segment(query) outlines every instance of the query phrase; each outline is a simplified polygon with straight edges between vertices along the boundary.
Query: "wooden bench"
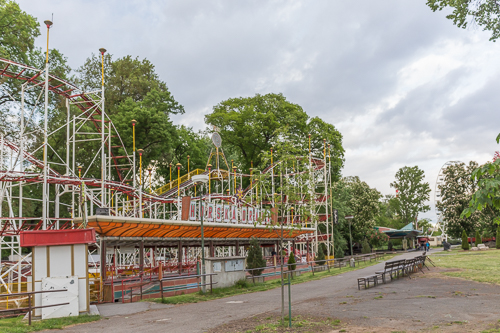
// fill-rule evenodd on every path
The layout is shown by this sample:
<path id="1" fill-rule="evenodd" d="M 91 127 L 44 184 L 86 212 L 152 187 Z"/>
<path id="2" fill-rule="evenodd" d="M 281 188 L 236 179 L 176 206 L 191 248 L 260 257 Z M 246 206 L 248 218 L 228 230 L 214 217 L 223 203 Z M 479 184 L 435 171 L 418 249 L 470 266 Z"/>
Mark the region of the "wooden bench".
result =
<path id="1" fill-rule="evenodd" d="M 385 265 L 384 270 L 375 272 L 377 274 L 382 276 L 382 279 L 385 284 L 386 282 L 386 274 L 389 274 L 389 276 L 392 280 L 395 275 L 398 279 L 401 273 L 403 276 L 405 273 L 405 266 L 406 260 L 402 260 L 389 261 L 385 263 Z"/>
<path id="2" fill-rule="evenodd" d="M 358 278 L 358 290 L 360 290 L 361 286 L 364 286 L 365 290 L 366 289 L 370 288 L 370 282 L 374 283 L 373 284 L 373 286 L 377 286 L 379 283 L 379 279 L 383 276 L 379 274 L 374 274 L 376 275 L 372 275 L 364 277 Z M 386 282 L 384 281 L 383 281 L 384 283 Z"/>

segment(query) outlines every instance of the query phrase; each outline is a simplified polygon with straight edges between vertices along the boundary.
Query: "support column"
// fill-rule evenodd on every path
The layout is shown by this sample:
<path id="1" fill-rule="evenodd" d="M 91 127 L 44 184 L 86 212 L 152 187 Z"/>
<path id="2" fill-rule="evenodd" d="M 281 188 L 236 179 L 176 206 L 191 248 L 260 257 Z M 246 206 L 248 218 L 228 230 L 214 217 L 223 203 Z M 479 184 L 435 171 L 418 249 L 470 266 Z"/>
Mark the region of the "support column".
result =
<path id="1" fill-rule="evenodd" d="M 106 279 L 106 241 L 105 239 L 101 239 L 100 244 L 101 242 L 100 251 L 100 268 L 101 280 L 104 282 Z"/>
<path id="2" fill-rule="evenodd" d="M 140 241 L 139 252 L 139 269 L 141 276 L 144 274 L 144 241 Z"/>
<path id="3" fill-rule="evenodd" d="M 209 242 L 209 247 L 210 257 L 215 257 L 215 254 L 213 242 L 211 239 Z"/>
<path id="4" fill-rule="evenodd" d="M 306 261 L 309 261 L 309 252 L 310 254 L 309 249 L 309 240 L 306 240 Z"/>
<path id="5" fill-rule="evenodd" d="M 239 256 L 240 254 L 239 244 L 239 240 L 236 240 L 235 243 L 235 256 Z"/>
<path id="6" fill-rule="evenodd" d="M 183 274 L 182 273 L 182 263 L 183 253 L 182 249 L 183 249 L 182 245 L 182 241 L 180 240 L 178 244 L 178 265 L 179 275 Z"/>

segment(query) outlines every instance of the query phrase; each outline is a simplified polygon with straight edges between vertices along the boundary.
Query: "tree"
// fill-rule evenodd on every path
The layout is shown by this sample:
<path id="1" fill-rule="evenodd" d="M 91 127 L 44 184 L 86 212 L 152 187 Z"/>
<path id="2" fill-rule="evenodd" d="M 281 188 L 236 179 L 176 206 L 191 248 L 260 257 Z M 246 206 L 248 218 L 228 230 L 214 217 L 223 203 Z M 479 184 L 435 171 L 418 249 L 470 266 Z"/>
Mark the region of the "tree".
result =
<path id="1" fill-rule="evenodd" d="M 257 239 L 252 237 L 250 241 L 249 248 L 247 254 L 247 269 L 254 269 L 254 270 L 250 271 L 253 276 L 258 276 L 262 274 L 264 268 L 260 269 L 256 269 L 254 268 L 260 268 L 266 266 L 266 262 L 262 254 L 262 250 L 259 243 Z"/>
<path id="2" fill-rule="evenodd" d="M 454 164 L 449 166 L 443 171 L 444 177 L 444 182 L 439 188 L 441 195 L 441 201 L 437 203 L 436 207 L 441 213 L 442 218 L 447 224 L 447 233 L 454 238 L 459 238 L 463 229 L 468 235 L 481 226 L 481 222 L 490 218 L 491 208 L 484 211 L 474 211 L 470 216 L 465 216 L 461 213 L 468 207 L 473 195 L 478 189 L 478 181 L 472 178 L 472 174 L 478 167 L 477 162 L 471 161 L 468 166 L 463 163 Z M 488 226 L 484 229 L 490 229 Z"/>
<path id="3" fill-rule="evenodd" d="M 496 235 L 496 248 L 499 249 L 500 249 L 500 224 L 497 228 Z"/>
<path id="4" fill-rule="evenodd" d="M 296 265 L 295 264 L 296 262 L 293 251 L 291 251 L 288 260 L 288 270 L 292 270 L 292 271 L 296 269 Z"/>
<path id="5" fill-rule="evenodd" d="M 7 0 L 0 0 L 0 57 L 9 59 L 23 63 L 27 63 L 29 53 L 34 50 L 34 39 L 40 35 L 39 24 L 34 16 L 32 16 L 21 10 L 19 6 L 16 2 Z"/>
<path id="6" fill-rule="evenodd" d="M 390 186 L 396 188 L 399 192 L 398 199 L 400 204 L 397 206 L 398 212 L 405 224 L 415 221 L 419 212 L 425 212 L 430 210 L 429 206 L 425 204 L 429 199 L 431 190 L 428 183 L 423 181 L 424 179 L 424 171 L 418 168 L 418 166 L 410 167 L 405 166 L 405 167 L 399 169 L 395 176 L 396 181 L 390 184 Z"/>
<path id="7" fill-rule="evenodd" d="M 433 227 L 433 226 L 430 221 L 432 221 L 428 218 L 423 218 L 425 219 L 418 220 L 417 225 L 419 230 L 422 230 L 424 234 L 427 234 Z M 431 234 L 432 236 L 432 233 Z"/>
<path id="8" fill-rule="evenodd" d="M 469 246 L 467 234 L 465 230 L 463 230 L 462 233 L 462 249 L 465 250 L 469 250 Z"/>
<path id="9" fill-rule="evenodd" d="M 371 253 L 371 249 L 369 244 L 367 240 L 365 240 L 367 239 L 363 240 L 362 245 L 362 254 L 366 254 Z"/>
<path id="10" fill-rule="evenodd" d="M 253 97 L 247 97 L 233 98 L 223 101 L 214 107 L 212 113 L 205 116 L 206 123 L 217 127 L 223 139 L 223 148 L 227 154 L 234 155 L 240 168 L 248 171 L 253 161 L 254 168 L 263 169 L 264 165 L 261 153 L 270 151 L 277 136 L 284 127 L 288 127 L 289 139 L 304 151 L 308 151 L 308 134 L 311 134 L 311 149 L 315 152 L 323 152 L 323 139 L 331 145 L 332 163 L 332 173 L 338 179 L 344 160 L 344 150 L 342 146 L 342 136 L 333 125 L 326 123 L 317 117 L 310 119 L 302 107 L 289 101 L 281 94 L 270 93 L 265 95 L 257 94 Z"/>
<path id="11" fill-rule="evenodd" d="M 468 218 L 473 217 L 475 213 L 484 211 L 489 214 L 493 223 L 500 223 L 500 218 L 498 212 L 500 209 L 500 159 L 496 159 L 495 161 L 487 163 L 475 169 L 472 173 L 472 180 L 477 182 L 477 189 L 473 194 L 469 203 L 469 207 L 463 210 L 461 217 L 464 218 L 464 217 Z M 497 138 L 498 143 L 500 139 L 500 134 Z"/>
<path id="12" fill-rule="evenodd" d="M 393 195 L 385 195 L 379 202 L 379 214 L 375 218 L 375 222 L 377 226 L 381 226 L 386 227 L 397 229 L 404 227 L 404 224 L 401 218 L 398 214 L 398 208 L 401 202 Z"/>
<path id="13" fill-rule="evenodd" d="M 326 263 L 324 247 L 325 246 L 322 242 L 318 247 L 318 252 L 316 258 L 315 257 L 316 264 L 321 266 L 325 264 Z"/>
<path id="14" fill-rule="evenodd" d="M 366 182 L 360 180 L 358 176 L 343 178 L 339 183 L 345 183 L 343 184 L 337 184 L 337 186 L 345 186 L 347 191 L 344 198 L 346 207 L 345 212 L 344 210 L 345 215 L 338 215 L 341 216 L 339 227 L 342 233 L 348 241 L 349 239 L 349 222 L 343 218 L 346 215 L 353 215 L 354 217 L 351 224 L 351 230 L 353 242 L 361 242 L 369 231 L 372 230 L 375 225 L 375 219 L 379 212 L 379 201 L 381 194 L 376 189 L 370 188 Z M 337 193 L 336 188 L 332 193 Z"/>
<path id="15" fill-rule="evenodd" d="M 475 236 L 475 240 L 474 242 L 476 247 L 480 244 L 482 243 L 481 236 L 479 230 L 476 230 Z"/>
<path id="16" fill-rule="evenodd" d="M 380 231 L 375 229 L 370 229 L 367 234 L 367 238 L 370 244 L 374 247 L 380 247 L 385 243 L 389 241 L 389 237 L 384 233 Z"/>
<path id="17" fill-rule="evenodd" d="M 434 12 L 438 10 L 440 11 L 448 7 L 453 9 L 452 13 L 446 16 L 448 19 L 452 20 L 455 25 L 461 28 L 466 28 L 470 25 L 478 25 L 484 29 L 482 30 L 491 31 L 490 41 L 496 41 L 500 35 L 500 23 L 499 19 L 500 15 L 500 7 L 497 0 L 463 0 L 459 1 L 453 0 L 427 0 L 427 4 Z"/>

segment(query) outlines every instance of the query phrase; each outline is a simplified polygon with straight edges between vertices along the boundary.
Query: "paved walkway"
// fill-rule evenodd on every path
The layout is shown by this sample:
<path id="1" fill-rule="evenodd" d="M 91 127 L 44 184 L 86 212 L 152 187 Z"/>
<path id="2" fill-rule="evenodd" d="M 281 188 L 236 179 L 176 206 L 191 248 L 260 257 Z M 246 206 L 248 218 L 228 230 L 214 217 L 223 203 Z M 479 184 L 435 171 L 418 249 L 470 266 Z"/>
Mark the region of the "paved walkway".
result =
<path id="1" fill-rule="evenodd" d="M 241 295 L 205 302 L 173 306 L 160 304 L 148 305 L 137 303 L 123 305 L 110 305 L 98 306 L 105 319 L 92 323 L 66 328 L 65 332 L 139 332 L 143 333 L 163 331 L 174 332 L 200 332 L 234 320 L 241 319 L 264 313 L 273 313 L 280 310 L 281 303 L 280 288 L 272 290 Z M 314 281 L 298 284 L 292 286 L 292 298 L 293 306 L 298 305 L 322 298 L 334 298 L 337 294 L 357 292 L 357 277 L 369 275 L 383 268 L 384 263 L 380 263 L 373 266 Z M 412 252 L 400 255 L 396 259 L 407 259 L 421 254 L 421 252 Z M 132 314 L 136 309 L 143 312 Z"/>

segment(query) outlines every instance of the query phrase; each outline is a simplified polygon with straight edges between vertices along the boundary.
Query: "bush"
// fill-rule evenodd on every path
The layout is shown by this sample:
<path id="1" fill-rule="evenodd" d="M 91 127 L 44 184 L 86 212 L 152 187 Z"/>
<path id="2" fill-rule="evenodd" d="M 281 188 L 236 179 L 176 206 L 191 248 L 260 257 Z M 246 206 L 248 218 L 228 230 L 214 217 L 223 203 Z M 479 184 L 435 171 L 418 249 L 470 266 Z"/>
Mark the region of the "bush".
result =
<path id="1" fill-rule="evenodd" d="M 319 244 L 318 249 L 317 257 L 315 259 L 317 265 L 324 265 L 326 261 L 325 259 L 325 255 L 323 247 L 324 247 L 324 244 Z"/>
<path id="2" fill-rule="evenodd" d="M 499 249 L 500 249 L 500 224 L 497 229 L 496 236 L 496 248 Z"/>
<path id="3" fill-rule="evenodd" d="M 249 288 L 249 284 L 246 279 L 241 279 L 237 281 L 236 281 L 234 286 L 238 289 L 244 289 Z"/>
<path id="4" fill-rule="evenodd" d="M 481 244 L 482 243 L 480 233 L 477 229 L 476 231 L 475 236 L 475 245 L 477 248 L 478 244 Z"/>
<path id="5" fill-rule="evenodd" d="M 362 254 L 366 254 L 371 253 L 371 249 L 369 244 L 367 240 L 365 240 L 367 239 L 363 240 L 362 245 Z"/>
<path id="6" fill-rule="evenodd" d="M 253 238 L 250 241 L 250 245 L 247 254 L 247 269 L 252 269 L 257 268 L 266 267 L 266 262 L 262 254 L 262 250 L 259 243 L 258 243 L 257 239 Z M 258 276 L 262 274 L 264 268 L 250 271 L 253 276 Z"/>
<path id="7" fill-rule="evenodd" d="M 290 253 L 289 259 L 288 257 L 288 262 L 287 262 L 289 266 L 288 265 L 288 270 L 295 270 L 296 268 L 296 264 L 295 266 L 296 261 L 292 250 Z"/>
<path id="8" fill-rule="evenodd" d="M 462 249 L 465 250 L 469 250 L 469 246 L 467 234 L 466 234 L 465 230 L 463 230 L 462 235 Z"/>

